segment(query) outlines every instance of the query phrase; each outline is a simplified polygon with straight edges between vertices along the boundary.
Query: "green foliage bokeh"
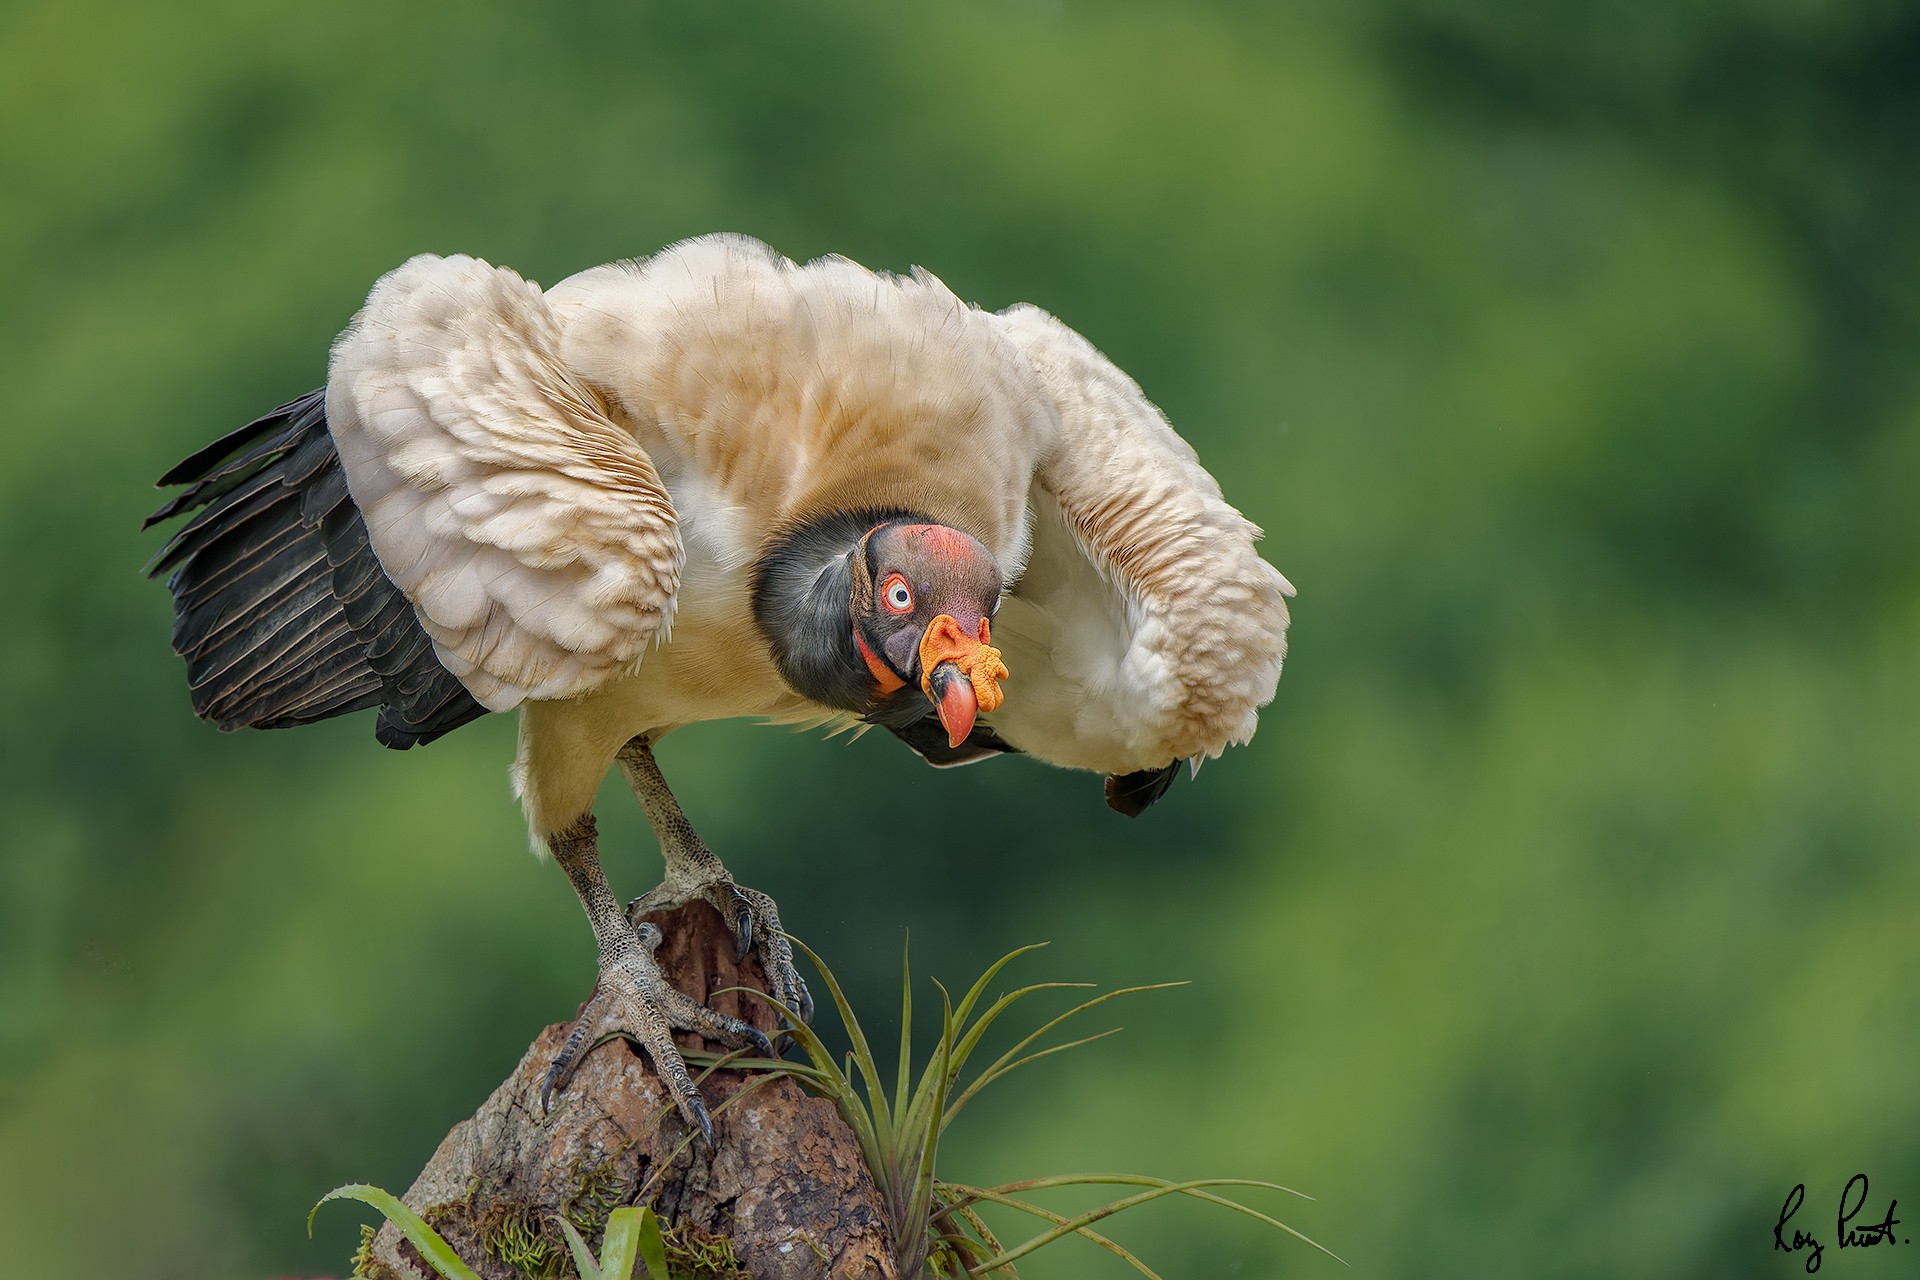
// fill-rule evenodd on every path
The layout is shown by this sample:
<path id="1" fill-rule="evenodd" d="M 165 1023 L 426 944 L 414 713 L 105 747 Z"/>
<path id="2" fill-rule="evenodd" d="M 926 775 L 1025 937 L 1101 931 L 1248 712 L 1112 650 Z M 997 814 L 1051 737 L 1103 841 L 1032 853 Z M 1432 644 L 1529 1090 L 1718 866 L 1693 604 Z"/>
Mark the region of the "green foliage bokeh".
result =
<path id="1" fill-rule="evenodd" d="M 542 281 L 712 229 L 748 231 L 798 259 L 836 251 L 878 268 L 923 264 L 983 306 L 1033 300 L 1087 333 L 1168 410 L 1300 588 L 1291 661 L 1259 735 L 1131 825 L 1103 809 L 1095 780 L 1013 760 L 936 775 L 875 736 L 847 745 L 738 723 L 697 727 L 660 752 L 697 826 L 884 1019 L 910 927 L 917 971 L 963 982 L 1014 945 L 1050 937 L 1044 977 L 1197 984 L 1130 1009 L 1125 1036 L 1033 1070 L 949 1135 L 950 1173 L 976 1183 L 1095 1168 L 1278 1179 L 1321 1197 L 1284 1213 L 1367 1275 L 1754 1276 L 1798 1269 L 1768 1249 L 1781 1199 L 1799 1181 L 1826 1220 L 1849 1173 L 1871 1173 L 1875 1200 L 1920 1198 L 1920 859 L 1920 513 L 1919 246 L 1920 18 L 1892 2 L 1348 4 L 977 3 L 181 4 L 72 0 L 0 13 L 0 787 L 0 1271 L 27 1276 L 341 1275 L 355 1232 L 342 1212 L 309 1244 L 300 1222 L 325 1188 L 364 1180 L 396 1189 L 592 980 L 592 941 L 562 876 L 532 859 L 505 780 L 513 727 L 498 717 L 405 756 L 377 749 L 366 720 L 228 738 L 191 719 L 162 588 L 140 580 L 151 479 L 190 448 L 321 381 L 327 345 L 378 275 L 417 251 L 474 252 Z M 1115 1231 L 1171 1276 L 1340 1275 L 1337 1264 L 1220 1215 L 1169 1206 Z M 611 875 L 629 893 L 653 883 L 652 843 L 617 785 L 601 804 Z M 1105 1254 L 1064 1244 L 1031 1266 L 1038 1277 L 1116 1274 Z M 1848 1274 L 1895 1274 L 1901 1251 L 1847 1261 Z"/>

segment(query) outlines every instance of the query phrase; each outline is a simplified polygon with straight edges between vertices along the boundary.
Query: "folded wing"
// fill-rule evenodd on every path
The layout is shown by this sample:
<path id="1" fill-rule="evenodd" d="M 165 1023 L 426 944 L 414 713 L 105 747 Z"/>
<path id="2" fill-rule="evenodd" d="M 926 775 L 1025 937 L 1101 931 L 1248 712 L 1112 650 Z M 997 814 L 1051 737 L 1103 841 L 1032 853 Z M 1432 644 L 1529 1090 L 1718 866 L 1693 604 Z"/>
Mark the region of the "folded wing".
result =
<path id="1" fill-rule="evenodd" d="M 1122 811 L 1136 812 L 1164 792 L 1173 762 L 1211 757 L 1253 736 L 1258 710 L 1273 698 L 1284 655 L 1291 585 L 1254 550 L 1259 530 L 1224 501 L 1218 485 L 1135 383 L 1078 334 L 1040 309 L 1022 305 L 996 316 L 1003 334 L 1032 362 L 1059 415 L 1059 436 L 1036 470 L 1030 497 L 1034 518 L 1032 557 L 993 625 L 1015 677 L 993 725 L 1014 746 L 1057 763 L 1119 775 Z"/>
<path id="2" fill-rule="evenodd" d="M 333 350 L 325 409 L 350 489 L 381 567 L 411 602 L 440 659 L 481 704 L 492 710 L 584 693 L 632 669 L 671 621 L 683 556 L 675 512 L 648 456 L 558 359 L 559 327 L 537 285 L 473 258 L 421 256 L 383 278 Z"/>

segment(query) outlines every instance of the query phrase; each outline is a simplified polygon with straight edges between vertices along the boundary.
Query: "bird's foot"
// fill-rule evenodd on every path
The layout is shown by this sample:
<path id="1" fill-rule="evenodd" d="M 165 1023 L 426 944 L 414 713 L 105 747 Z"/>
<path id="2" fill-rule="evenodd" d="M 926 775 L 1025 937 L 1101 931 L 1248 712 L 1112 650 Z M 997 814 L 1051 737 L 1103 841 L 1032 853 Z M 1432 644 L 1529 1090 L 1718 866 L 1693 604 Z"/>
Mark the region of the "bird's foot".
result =
<path id="1" fill-rule="evenodd" d="M 752 954 L 762 966 L 769 995 L 810 1024 L 813 1012 L 813 1000 L 795 965 L 792 947 L 783 932 L 776 903 L 765 893 L 736 884 L 723 869 L 710 879 L 677 881 L 672 877 L 627 906 L 628 919 L 637 927 L 647 927 L 643 918 L 650 913 L 674 909 L 698 898 L 715 907 L 729 927 L 736 941 L 737 960 Z"/>
<path id="2" fill-rule="evenodd" d="M 612 959 L 603 955 L 599 983 L 544 1077 L 541 1088 L 542 1111 L 549 1110 L 552 1092 L 565 1089 L 589 1051 L 604 1041 L 617 1036 L 631 1039 L 642 1047 L 683 1117 L 702 1133 L 710 1149 L 714 1144 L 713 1122 L 672 1036 L 673 1030 L 691 1031 L 734 1048 L 752 1047 L 769 1059 L 775 1052 L 764 1033 L 742 1021 L 714 1011 L 686 996 L 668 982 L 653 955 L 663 939 L 659 927 L 643 922 L 633 930 L 630 947 L 622 947 Z"/>

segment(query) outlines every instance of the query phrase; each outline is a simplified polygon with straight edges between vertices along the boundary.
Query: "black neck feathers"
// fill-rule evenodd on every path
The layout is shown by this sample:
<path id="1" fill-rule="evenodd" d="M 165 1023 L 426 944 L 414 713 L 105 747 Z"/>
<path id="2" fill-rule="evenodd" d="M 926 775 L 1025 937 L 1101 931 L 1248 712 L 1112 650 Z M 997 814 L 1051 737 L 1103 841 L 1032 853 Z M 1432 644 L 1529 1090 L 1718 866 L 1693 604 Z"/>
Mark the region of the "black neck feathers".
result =
<path id="1" fill-rule="evenodd" d="M 871 596 L 870 571 L 859 551 L 864 538 L 874 527 L 891 521 L 917 519 L 910 513 L 893 509 L 836 513 L 805 522 L 777 536 L 754 566 L 752 588 L 753 617 L 771 646 L 780 674 L 797 693 L 825 705 L 867 716 L 877 707 L 874 679 L 854 643 L 852 604 L 858 587 Z"/>

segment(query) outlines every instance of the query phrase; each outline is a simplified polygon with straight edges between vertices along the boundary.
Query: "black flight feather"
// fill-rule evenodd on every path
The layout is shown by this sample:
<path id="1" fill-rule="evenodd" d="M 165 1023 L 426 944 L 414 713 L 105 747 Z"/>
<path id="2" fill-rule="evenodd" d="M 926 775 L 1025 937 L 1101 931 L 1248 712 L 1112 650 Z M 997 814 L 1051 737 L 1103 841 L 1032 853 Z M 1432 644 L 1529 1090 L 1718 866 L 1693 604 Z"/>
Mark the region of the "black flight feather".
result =
<path id="1" fill-rule="evenodd" d="M 936 715 L 928 714 L 905 725 L 887 725 L 890 731 L 931 766 L 938 768 L 958 767 L 1005 753 L 1019 753 L 1019 749 L 1004 740 L 984 721 L 977 720 L 968 737 L 957 747 L 950 746 L 948 733 Z"/>
<path id="2" fill-rule="evenodd" d="M 1109 775 L 1105 778 L 1104 789 L 1106 801 L 1110 808 L 1128 817 L 1137 817 L 1167 793 L 1173 782 L 1180 762 L 1176 761 L 1162 768 L 1143 770 L 1123 775 Z"/>
<path id="3" fill-rule="evenodd" d="M 151 577 L 164 573 L 175 604 L 174 649 L 185 659 L 195 712 L 226 729 L 288 727 L 377 706 L 376 738 L 395 750 L 430 741 L 486 713 L 438 659 L 413 609 L 373 556 L 360 512 L 353 504 L 325 418 L 324 392 L 317 389 L 222 437 L 171 468 L 159 483 L 188 486 L 146 520 L 145 526 L 197 511 L 169 540 L 148 568 Z"/>

